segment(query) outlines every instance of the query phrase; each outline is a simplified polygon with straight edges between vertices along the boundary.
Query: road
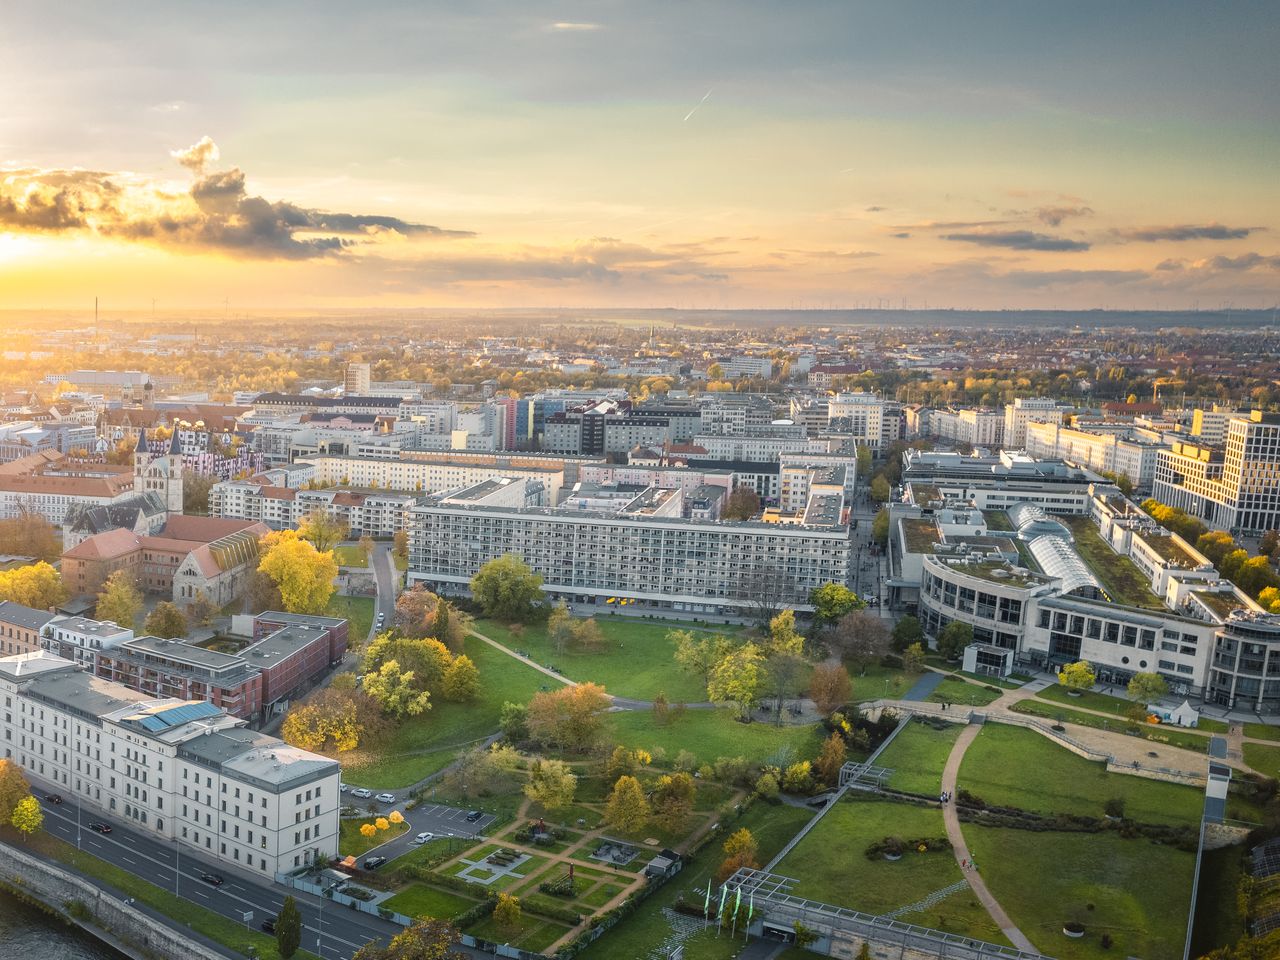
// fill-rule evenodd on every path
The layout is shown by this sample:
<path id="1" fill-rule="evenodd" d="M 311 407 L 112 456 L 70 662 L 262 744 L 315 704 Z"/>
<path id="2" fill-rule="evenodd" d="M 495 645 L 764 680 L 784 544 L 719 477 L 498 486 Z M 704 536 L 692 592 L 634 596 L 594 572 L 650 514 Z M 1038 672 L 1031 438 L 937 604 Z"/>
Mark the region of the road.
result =
<path id="1" fill-rule="evenodd" d="M 252 911 L 249 925 L 257 930 L 264 919 L 277 916 L 287 892 L 294 895 L 303 919 L 302 946 L 328 960 L 348 960 L 359 947 L 372 940 L 385 940 L 402 929 L 389 921 L 331 904 L 323 906 L 320 899 L 298 891 L 288 891 L 276 883 L 250 880 L 249 875 L 228 865 L 198 858 L 187 847 L 148 836 L 115 819 L 109 819 L 91 807 L 80 812 L 80 829 L 77 825 L 77 804 L 69 800 L 61 805 L 42 801 L 45 831 L 162 888 L 241 923 L 246 912 Z M 102 820 L 112 825 L 112 834 L 100 835 L 84 826 L 92 820 Z M 223 875 L 225 883 L 218 888 L 199 880 L 202 871 Z"/>
<path id="2" fill-rule="evenodd" d="M 395 568 L 391 545 L 378 542 L 371 559 L 371 564 L 374 573 L 377 590 L 373 623 L 371 627 L 369 639 L 378 631 L 378 613 L 384 614 L 386 624 L 392 623 L 395 611 L 395 602 L 398 595 L 401 575 Z"/>

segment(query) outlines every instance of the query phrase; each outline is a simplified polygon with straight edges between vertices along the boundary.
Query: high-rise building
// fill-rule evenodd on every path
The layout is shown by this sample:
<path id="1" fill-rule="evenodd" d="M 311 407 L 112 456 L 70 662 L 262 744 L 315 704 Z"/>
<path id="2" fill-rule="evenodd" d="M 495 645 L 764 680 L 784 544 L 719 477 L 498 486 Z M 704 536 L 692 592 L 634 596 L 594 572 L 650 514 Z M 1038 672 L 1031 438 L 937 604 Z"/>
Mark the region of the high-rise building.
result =
<path id="1" fill-rule="evenodd" d="M 346 396 L 363 396 L 368 394 L 371 388 L 371 365 L 367 363 L 357 363 L 353 362 L 346 365 L 344 380 L 344 392 Z"/>
<path id="2" fill-rule="evenodd" d="M 1026 442 L 1026 424 L 1032 422 L 1061 423 L 1065 411 L 1051 398 L 1016 398 L 1014 403 L 1006 405 L 1003 438 L 1003 448 L 1010 450 L 1018 450 L 1023 448 Z"/>

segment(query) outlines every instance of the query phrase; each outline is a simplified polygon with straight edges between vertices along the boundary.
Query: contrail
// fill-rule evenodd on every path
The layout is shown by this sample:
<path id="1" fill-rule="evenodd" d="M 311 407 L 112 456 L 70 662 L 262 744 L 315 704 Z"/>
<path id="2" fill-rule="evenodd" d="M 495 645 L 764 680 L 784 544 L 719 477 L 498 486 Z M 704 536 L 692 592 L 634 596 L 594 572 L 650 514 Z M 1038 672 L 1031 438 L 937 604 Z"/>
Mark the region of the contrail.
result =
<path id="1" fill-rule="evenodd" d="M 705 103 L 713 91 L 709 89 L 693 108 L 684 117 L 682 122 L 686 122 L 690 119 L 703 103 Z"/>

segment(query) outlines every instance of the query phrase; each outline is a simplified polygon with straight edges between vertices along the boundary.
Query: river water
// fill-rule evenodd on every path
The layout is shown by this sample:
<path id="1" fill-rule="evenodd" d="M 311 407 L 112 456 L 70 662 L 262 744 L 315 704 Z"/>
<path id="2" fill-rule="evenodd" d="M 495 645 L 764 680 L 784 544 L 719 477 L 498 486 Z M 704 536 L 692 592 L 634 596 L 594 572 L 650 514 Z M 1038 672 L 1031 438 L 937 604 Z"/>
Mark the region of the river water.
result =
<path id="1" fill-rule="evenodd" d="M 126 960 L 123 955 L 75 927 L 51 916 L 39 909 L 21 901 L 6 892 L 0 891 L 0 957 L 27 960 Z"/>

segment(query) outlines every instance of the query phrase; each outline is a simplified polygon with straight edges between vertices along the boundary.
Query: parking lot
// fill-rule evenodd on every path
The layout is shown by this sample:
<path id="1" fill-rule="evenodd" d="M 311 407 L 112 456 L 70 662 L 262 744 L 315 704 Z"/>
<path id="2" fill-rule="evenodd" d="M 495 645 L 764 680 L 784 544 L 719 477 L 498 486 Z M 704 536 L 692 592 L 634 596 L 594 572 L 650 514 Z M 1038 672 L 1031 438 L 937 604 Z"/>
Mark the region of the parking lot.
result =
<path id="1" fill-rule="evenodd" d="M 495 815 L 486 813 L 473 823 L 466 820 L 468 809 L 430 803 L 422 804 L 410 810 L 404 810 L 399 801 L 394 804 L 375 804 L 376 808 L 382 812 L 400 808 L 410 826 L 409 831 L 368 852 L 392 860 L 417 847 L 412 841 L 419 833 L 428 832 L 434 835 L 432 843 L 450 836 L 468 838 L 482 835 L 487 826 L 495 822 Z M 361 805 L 374 803 L 374 801 L 360 801 Z"/>

